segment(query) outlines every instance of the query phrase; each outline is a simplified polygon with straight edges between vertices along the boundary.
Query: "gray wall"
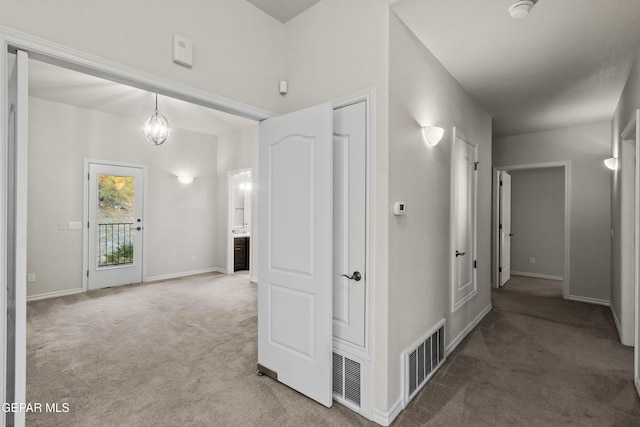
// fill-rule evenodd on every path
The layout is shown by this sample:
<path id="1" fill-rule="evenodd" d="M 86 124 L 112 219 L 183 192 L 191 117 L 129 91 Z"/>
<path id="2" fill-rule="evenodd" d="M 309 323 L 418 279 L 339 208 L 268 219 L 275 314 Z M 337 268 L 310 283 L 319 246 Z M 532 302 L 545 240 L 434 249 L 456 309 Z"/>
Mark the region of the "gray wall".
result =
<path id="1" fill-rule="evenodd" d="M 514 235 L 511 240 L 511 271 L 529 273 L 548 276 L 562 277 L 564 273 L 564 208 L 565 204 L 564 185 L 564 169 L 560 167 L 551 168 L 520 170 L 511 171 L 512 183 L 512 231 Z M 531 257 L 535 258 L 535 264 L 530 263 Z"/>
<path id="2" fill-rule="evenodd" d="M 392 14 L 390 23 L 389 160 L 389 192 L 391 201 L 401 200 L 407 202 L 407 214 L 403 216 L 392 216 L 389 225 L 389 334 L 390 370 L 399 374 L 390 377 L 391 389 L 400 391 L 401 377 L 401 354 L 422 337 L 441 319 L 446 319 L 446 345 L 450 346 L 491 304 L 490 285 L 491 239 L 491 118 L 398 18 Z M 452 273 L 450 265 L 454 251 L 451 244 L 451 194 L 453 127 L 459 127 L 471 141 L 479 146 L 477 249 L 477 284 L 478 294 L 455 312 L 451 313 L 451 289 Z M 442 140 L 435 148 L 425 144 L 421 136 L 421 125 L 437 125 L 446 129 Z"/>
<path id="3" fill-rule="evenodd" d="M 608 303 L 610 298 L 610 229 L 611 225 L 610 194 L 611 171 L 604 166 L 603 160 L 610 156 L 610 140 L 611 124 L 607 122 L 534 133 L 498 138 L 493 141 L 493 166 L 521 165 L 565 161 L 570 162 L 571 173 L 570 178 L 570 287 L 569 291 L 570 297 L 601 303 Z"/>
<path id="4" fill-rule="evenodd" d="M 640 108 L 640 51 L 639 51 L 615 112 L 612 122 L 611 156 L 618 157 L 621 165 L 620 169 L 614 172 L 611 182 L 612 190 L 612 228 L 613 232 L 611 260 L 612 264 L 611 285 L 611 307 L 620 335 L 621 343 L 632 346 L 634 342 L 634 280 L 634 206 L 635 195 L 634 170 L 635 143 L 621 140 L 620 135 L 636 110 Z"/>
<path id="5" fill-rule="evenodd" d="M 217 179 L 216 164 L 217 149 L 215 137 L 173 128 L 169 140 L 161 146 L 155 147 L 147 143 L 141 131 L 144 117 L 139 120 L 71 106 L 35 98 L 29 99 L 28 273 L 36 273 L 36 282 L 28 284 L 28 295 L 38 295 L 82 288 L 82 230 L 59 231 L 59 223 L 83 220 L 83 170 L 85 158 L 144 164 L 148 166 L 146 202 L 145 244 L 147 249 L 147 278 L 156 278 L 164 276 L 212 269 L 216 267 L 214 258 L 216 190 Z M 190 185 L 181 184 L 175 176 L 179 174 L 193 175 L 195 179 Z"/>

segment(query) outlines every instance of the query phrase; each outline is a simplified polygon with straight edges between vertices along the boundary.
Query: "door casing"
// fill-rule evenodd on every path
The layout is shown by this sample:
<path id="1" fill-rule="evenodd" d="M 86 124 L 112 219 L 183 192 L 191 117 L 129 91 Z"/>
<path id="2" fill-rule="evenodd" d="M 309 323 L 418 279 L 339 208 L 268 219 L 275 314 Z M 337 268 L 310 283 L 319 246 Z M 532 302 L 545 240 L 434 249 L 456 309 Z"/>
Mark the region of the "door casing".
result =
<path id="1" fill-rule="evenodd" d="M 143 194 L 148 194 L 148 181 L 147 177 L 148 173 L 146 165 L 121 162 L 84 158 L 83 189 L 83 273 L 83 284 L 82 288 L 85 292 L 89 290 L 89 269 L 90 265 L 89 254 L 89 231 L 88 224 L 90 220 L 89 209 L 89 181 L 90 165 L 95 164 L 111 166 L 117 166 L 141 169 L 143 172 Z M 142 282 L 147 281 L 147 246 L 143 242 L 142 251 Z M 143 197 L 142 216 L 142 222 L 143 226 L 141 231 L 142 241 L 145 242 L 146 236 L 146 227 L 143 225 L 146 224 L 147 202 L 148 197 Z"/>
<path id="2" fill-rule="evenodd" d="M 564 227 L 565 231 L 564 252 L 564 273 L 562 286 L 564 299 L 569 299 L 570 295 L 570 205 L 571 194 L 570 189 L 571 166 L 571 162 L 549 162 L 547 163 L 542 163 L 500 166 L 493 168 L 493 203 L 492 216 L 493 220 L 492 229 L 492 242 L 493 246 L 492 257 L 492 279 L 493 287 L 500 288 L 500 275 L 499 271 L 500 259 L 500 247 L 499 212 L 500 208 L 499 197 L 499 171 L 510 171 L 528 169 L 535 169 L 555 167 L 564 167 L 565 202 L 564 211 Z"/>

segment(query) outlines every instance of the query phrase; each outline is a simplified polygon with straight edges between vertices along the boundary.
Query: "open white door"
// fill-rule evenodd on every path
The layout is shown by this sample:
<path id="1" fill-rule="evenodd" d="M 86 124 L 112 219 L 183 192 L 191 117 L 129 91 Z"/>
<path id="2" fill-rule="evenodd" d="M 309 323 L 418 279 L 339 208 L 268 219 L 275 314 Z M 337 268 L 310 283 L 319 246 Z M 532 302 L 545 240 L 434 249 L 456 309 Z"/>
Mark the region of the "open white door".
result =
<path id="1" fill-rule="evenodd" d="M 28 62 L 28 56 L 26 52 L 18 50 L 15 56 L 9 53 L 7 123 L 7 173 L 5 182 L 7 199 L 6 222 L 6 242 L 7 272 L 6 281 L 7 285 L 5 297 L 6 305 L 6 346 L 4 403 L 26 403 L 26 304 L 27 258 L 27 164 Z M 14 412 L 8 411 L 5 420 L 7 426 L 25 426 L 25 411 Z"/>
<path id="2" fill-rule="evenodd" d="M 511 239 L 512 235 L 511 224 L 511 175 L 504 171 L 500 173 L 500 234 L 500 286 L 503 286 L 510 278 L 510 271 Z"/>
<path id="3" fill-rule="evenodd" d="M 260 276 L 258 288 L 258 370 L 272 377 L 328 407 L 332 405 L 332 235 L 333 136 L 332 123 L 333 112 L 330 104 L 324 104 L 260 122 L 259 139 L 259 268 Z"/>

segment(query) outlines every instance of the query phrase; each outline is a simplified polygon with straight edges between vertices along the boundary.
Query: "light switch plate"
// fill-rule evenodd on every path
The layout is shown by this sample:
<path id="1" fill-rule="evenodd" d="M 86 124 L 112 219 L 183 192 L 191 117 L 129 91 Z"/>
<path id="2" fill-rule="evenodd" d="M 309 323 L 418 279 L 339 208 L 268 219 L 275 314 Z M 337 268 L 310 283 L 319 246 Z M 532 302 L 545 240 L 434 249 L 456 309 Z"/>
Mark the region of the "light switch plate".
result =
<path id="1" fill-rule="evenodd" d="M 406 213 L 406 202 L 402 201 L 396 201 L 398 202 L 394 202 L 393 211 L 395 216 L 396 215 L 405 215 Z"/>

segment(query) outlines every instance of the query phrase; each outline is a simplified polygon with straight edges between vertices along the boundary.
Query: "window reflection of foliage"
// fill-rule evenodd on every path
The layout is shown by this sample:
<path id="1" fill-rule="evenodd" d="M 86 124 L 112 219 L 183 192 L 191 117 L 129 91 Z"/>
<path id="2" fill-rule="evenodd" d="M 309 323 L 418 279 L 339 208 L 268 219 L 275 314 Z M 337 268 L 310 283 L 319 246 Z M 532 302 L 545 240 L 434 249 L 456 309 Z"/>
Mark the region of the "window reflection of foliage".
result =
<path id="1" fill-rule="evenodd" d="M 99 218 L 100 222 L 106 220 L 114 220 L 117 222 L 132 222 L 134 213 L 133 204 L 134 206 L 134 177 L 126 176 L 98 175 L 98 182 Z"/>

